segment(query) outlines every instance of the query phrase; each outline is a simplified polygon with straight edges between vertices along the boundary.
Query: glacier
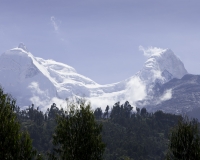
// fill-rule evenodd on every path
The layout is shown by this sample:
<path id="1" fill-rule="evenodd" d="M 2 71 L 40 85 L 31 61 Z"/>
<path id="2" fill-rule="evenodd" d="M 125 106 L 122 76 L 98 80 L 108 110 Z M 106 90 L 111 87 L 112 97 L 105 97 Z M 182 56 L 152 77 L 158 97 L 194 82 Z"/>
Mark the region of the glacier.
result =
<path id="1" fill-rule="evenodd" d="M 123 103 L 128 100 L 134 107 L 137 102 L 146 99 L 151 99 L 153 94 L 153 87 L 157 84 L 163 84 L 174 78 L 182 78 L 187 72 L 181 60 L 169 49 L 160 49 L 154 48 L 149 55 L 141 70 L 131 77 L 116 83 L 104 85 L 99 84 L 87 77 L 80 74 L 71 66 L 52 60 L 46 60 L 42 58 L 35 57 L 28 51 L 26 46 L 21 42 L 18 47 L 8 50 L 0 55 L 0 83 L 6 92 L 11 94 L 17 101 L 17 105 L 23 108 L 33 104 L 40 107 L 41 110 L 46 110 L 52 103 L 56 103 L 58 107 L 66 107 L 66 99 L 80 98 L 82 97 L 91 102 L 92 108 L 100 107 L 104 109 L 107 105 L 113 105 L 114 103 L 119 101 Z M 167 98 L 159 98 L 164 100 Z"/>

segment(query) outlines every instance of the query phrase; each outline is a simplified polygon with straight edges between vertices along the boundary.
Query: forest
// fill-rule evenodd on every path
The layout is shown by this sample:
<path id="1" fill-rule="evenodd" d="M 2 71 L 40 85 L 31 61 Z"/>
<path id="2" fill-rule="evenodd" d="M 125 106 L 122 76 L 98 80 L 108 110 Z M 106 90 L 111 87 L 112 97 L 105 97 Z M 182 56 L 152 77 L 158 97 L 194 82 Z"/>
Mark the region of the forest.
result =
<path id="1" fill-rule="evenodd" d="M 1 139 L 0 142 L 0 158 L 8 156 L 8 159 L 12 159 L 11 151 L 7 154 L 2 151 L 5 149 L 5 144 L 10 148 L 10 141 L 5 140 L 12 133 L 12 136 L 16 137 L 8 127 L 7 131 L 5 128 L 10 125 L 18 127 L 21 138 L 19 148 L 29 148 L 29 151 L 19 152 L 19 158 L 12 158 L 16 159 L 74 159 L 94 159 L 117 160 L 146 160 L 171 159 L 170 157 L 182 156 L 187 157 L 180 151 L 174 150 L 174 146 L 185 146 L 185 144 L 180 144 L 181 139 L 176 139 L 182 135 L 184 140 L 185 136 L 189 131 L 191 137 L 189 137 L 198 146 L 200 141 L 198 128 L 199 124 L 197 120 L 190 120 L 181 116 L 160 111 L 156 111 L 155 113 L 150 113 L 144 108 L 136 108 L 136 112 L 134 112 L 132 107 L 127 100 L 124 104 L 116 103 L 111 107 L 107 106 L 104 112 L 100 107 L 92 111 L 90 104 L 85 104 L 82 102 L 78 102 L 79 109 L 75 104 L 70 104 L 68 110 L 59 109 L 54 102 L 44 113 L 37 107 L 33 104 L 25 109 L 21 110 L 20 107 L 15 105 L 15 101 L 7 95 L 1 90 L 0 99 L 0 121 L 1 119 L 0 134 Z M 196 147 L 196 149 L 191 145 L 189 143 L 188 152 L 195 151 L 194 155 L 198 157 L 200 152 L 200 147 Z M 14 123 L 7 122 L 5 116 L 9 118 L 13 116 L 12 121 Z M 181 131 L 176 127 L 182 125 Z M 28 152 L 29 158 L 23 156 Z M 78 154 L 80 158 L 76 158 Z"/>
<path id="2" fill-rule="evenodd" d="M 177 124 L 178 120 L 180 116 L 164 113 L 162 111 L 158 111 L 154 113 L 148 113 L 145 108 L 137 109 L 137 113 L 132 112 L 132 108 L 128 101 L 124 104 L 120 105 L 119 102 L 115 104 L 109 113 L 109 106 L 107 106 L 104 113 L 99 107 L 94 111 L 94 115 L 97 122 L 102 124 L 103 127 L 102 132 L 102 139 L 106 146 L 104 155 L 104 159 L 109 160 L 123 159 L 127 158 L 134 159 L 163 159 L 166 153 L 168 145 L 168 141 L 170 129 Z M 30 136 L 33 141 L 33 145 L 39 153 L 45 154 L 47 152 L 51 152 L 53 148 L 52 140 L 52 136 L 54 132 L 56 125 L 56 120 L 55 122 L 56 115 L 61 115 L 65 111 L 58 108 L 54 102 L 47 110 L 45 114 L 37 109 L 33 105 L 25 110 L 22 110 L 18 107 L 16 111 L 23 130 L 28 130 Z"/>

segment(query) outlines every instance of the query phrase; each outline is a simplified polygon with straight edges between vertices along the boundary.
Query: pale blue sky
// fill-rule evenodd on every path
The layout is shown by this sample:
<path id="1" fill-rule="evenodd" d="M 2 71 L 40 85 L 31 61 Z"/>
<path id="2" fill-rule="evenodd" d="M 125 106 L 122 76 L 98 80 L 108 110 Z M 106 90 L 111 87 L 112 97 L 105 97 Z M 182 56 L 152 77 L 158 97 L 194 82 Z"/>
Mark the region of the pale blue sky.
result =
<path id="1" fill-rule="evenodd" d="M 158 0 L 61 0 L 16 0 L 0 0 L 0 53 L 17 46 L 19 42 L 24 42 L 33 55 L 46 59 L 53 59 L 68 64 L 75 68 L 77 72 L 86 76 L 101 84 L 111 83 L 126 79 L 133 75 L 142 68 L 145 58 L 142 52 L 138 49 L 140 45 L 147 47 L 151 46 L 172 49 L 184 63 L 187 70 L 191 73 L 200 74 L 200 0 L 168 0 L 164 1 Z"/>

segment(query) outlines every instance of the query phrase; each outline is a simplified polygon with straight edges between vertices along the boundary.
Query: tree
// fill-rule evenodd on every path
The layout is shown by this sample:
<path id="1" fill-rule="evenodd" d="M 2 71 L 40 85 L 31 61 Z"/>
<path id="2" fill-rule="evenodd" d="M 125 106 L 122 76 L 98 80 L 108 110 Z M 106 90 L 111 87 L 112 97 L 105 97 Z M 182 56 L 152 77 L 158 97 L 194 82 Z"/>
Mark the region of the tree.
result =
<path id="1" fill-rule="evenodd" d="M 53 143 L 56 147 L 54 149 L 56 153 L 55 156 L 58 156 L 60 159 L 65 160 L 97 160 L 101 160 L 104 150 L 105 146 L 102 142 L 101 135 L 102 125 L 97 123 L 95 120 L 93 112 L 91 110 L 90 104 L 86 105 L 83 102 L 78 106 L 74 104 L 71 104 L 68 113 L 57 117 L 57 126 L 55 130 L 55 134 L 53 137 Z M 53 157 L 52 154 L 51 157 Z"/>
<path id="2" fill-rule="evenodd" d="M 124 104 L 123 109 L 125 113 L 125 117 L 130 117 L 131 113 L 131 112 L 133 108 L 127 100 Z"/>
<path id="3" fill-rule="evenodd" d="M 94 115 L 96 119 L 100 119 L 102 116 L 102 109 L 100 108 L 96 108 L 94 112 Z"/>
<path id="4" fill-rule="evenodd" d="M 121 110 L 120 106 L 120 102 L 116 102 L 118 103 L 115 103 L 113 107 L 110 115 L 111 119 L 114 119 L 119 117 L 120 115 Z"/>
<path id="5" fill-rule="evenodd" d="M 109 107 L 107 104 L 107 106 L 104 113 L 104 118 L 106 115 L 108 119 L 108 115 Z"/>
<path id="6" fill-rule="evenodd" d="M 0 89 L 0 159 L 19 160 L 17 159 L 23 160 L 27 160 L 32 159 L 35 155 L 37 153 L 33 150 L 32 146 L 32 142 L 28 133 L 26 132 L 21 132 L 20 129 L 20 125 L 14 112 L 16 107 L 15 102 L 9 95 L 5 94 L 1 88 Z"/>
<path id="7" fill-rule="evenodd" d="M 198 124 L 198 120 L 195 119 L 189 120 L 186 116 L 179 121 L 177 126 L 172 130 L 170 140 L 169 147 L 167 155 L 167 159 L 180 160 L 178 159 L 185 160 L 195 160 L 200 159 L 200 136 Z"/>
<path id="8" fill-rule="evenodd" d="M 145 116 L 147 113 L 147 112 L 146 108 L 142 108 L 141 111 L 141 116 Z"/>
<path id="9" fill-rule="evenodd" d="M 57 114 L 58 114 L 59 110 L 55 103 L 54 102 L 51 106 L 51 107 L 48 114 L 48 118 L 51 119 L 55 119 Z"/>
<path id="10" fill-rule="evenodd" d="M 137 114 L 140 114 L 140 108 L 136 107 Z"/>

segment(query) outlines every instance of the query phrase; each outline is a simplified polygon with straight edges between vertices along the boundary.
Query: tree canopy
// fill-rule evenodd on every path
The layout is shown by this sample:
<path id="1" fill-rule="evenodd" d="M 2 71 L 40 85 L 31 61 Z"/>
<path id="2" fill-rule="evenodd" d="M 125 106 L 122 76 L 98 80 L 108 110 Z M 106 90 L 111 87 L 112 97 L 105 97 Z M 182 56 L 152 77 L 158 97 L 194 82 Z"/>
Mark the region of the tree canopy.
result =
<path id="1" fill-rule="evenodd" d="M 185 160 L 195 160 L 200 159 L 200 139 L 199 124 L 197 119 L 195 119 L 189 120 L 186 116 L 179 121 L 177 126 L 174 127 L 171 133 L 170 141 L 169 146 L 168 154 L 167 155 L 167 159 L 174 160 L 178 159 Z"/>
<path id="2" fill-rule="evenodd" d="M 27 132 L 21 132 L 19 123 L 16 116 L 15 111 L 16 108 L 15 101 L 10 95 L 4 93 L 1 87 L 0 90 L 0 159 L 19 160 L 28 160 L 33 158 L 36 154 L 32 147 L 32 142 Z"/>
<path id="3" fill-rule="evenodd" d="M 58 157 L 63 160 L 81 160 L 79 159 L 86 160 L 101 160 L 103 155 L 105 145 L 103 144 L 101 136 L 102 125 L 97 123 L 95 120 L 94 115 L 89 104 L 87 104 L 87 105 L 83 102 L 82 101 L 80 105 L 71 104 L 68 112 L 66 112 L 60 116 L 57 117 L 57 124 L 53 138 L 53 143 L 56 147 L 55 150 L 57 154 L 57 158 Z"/>

